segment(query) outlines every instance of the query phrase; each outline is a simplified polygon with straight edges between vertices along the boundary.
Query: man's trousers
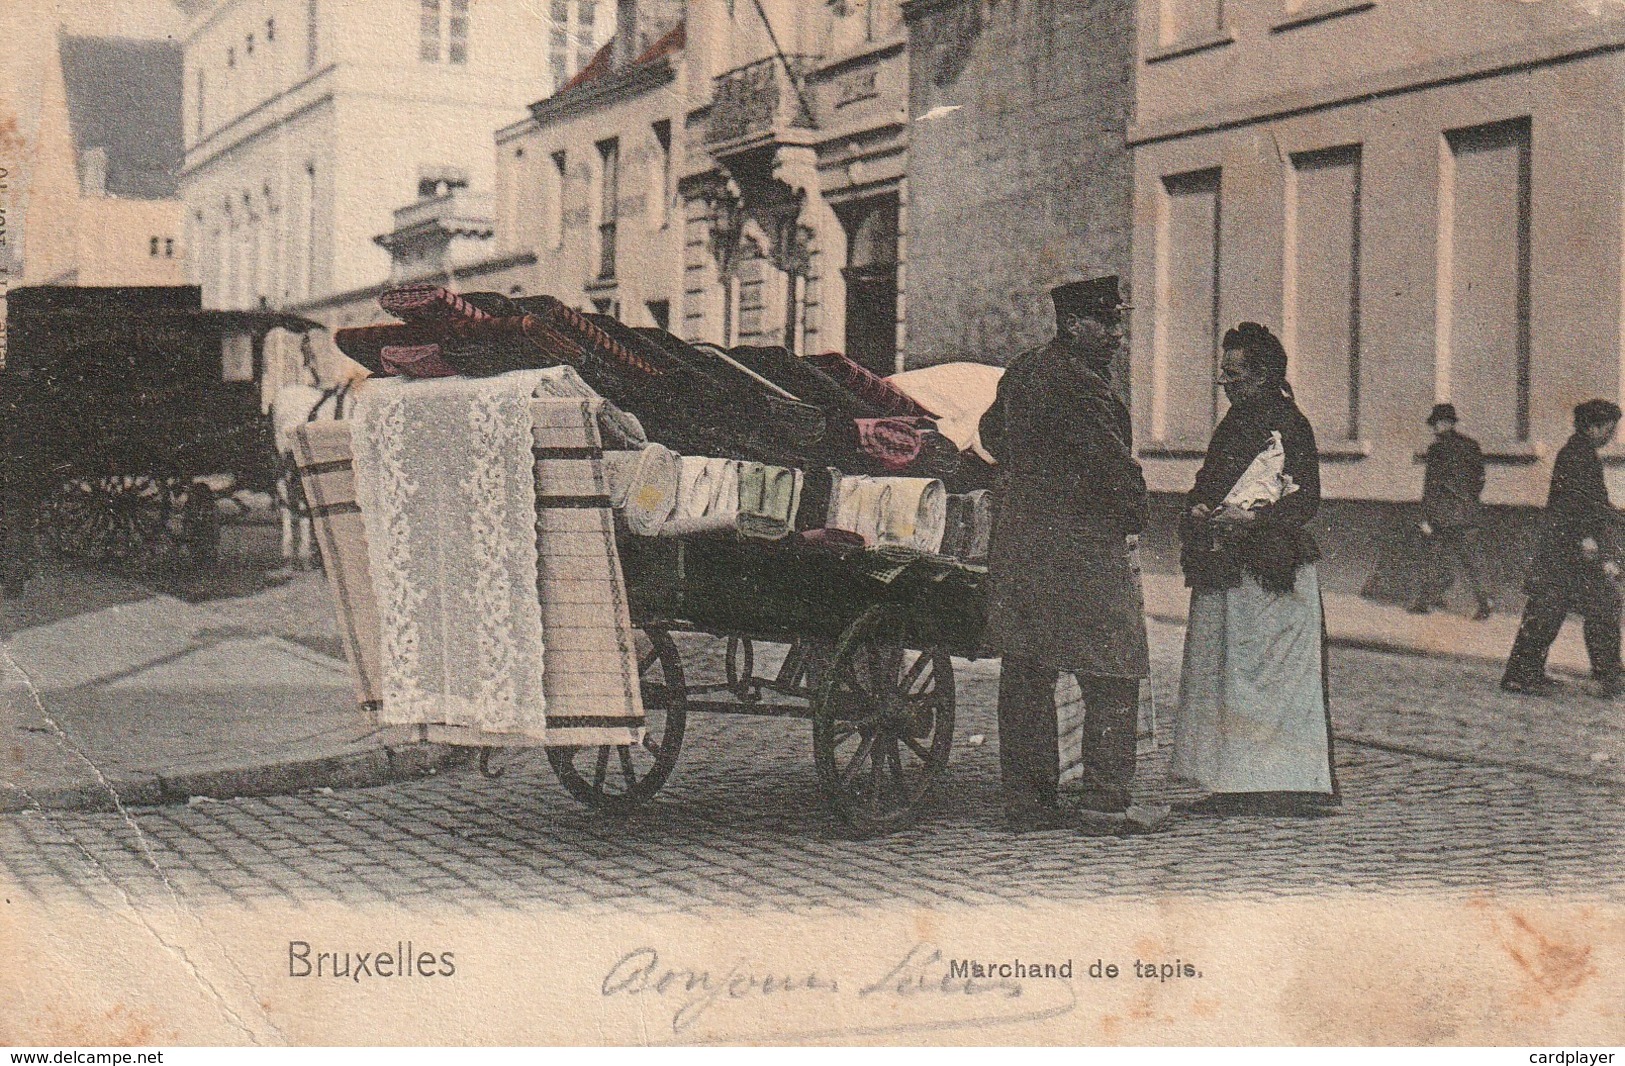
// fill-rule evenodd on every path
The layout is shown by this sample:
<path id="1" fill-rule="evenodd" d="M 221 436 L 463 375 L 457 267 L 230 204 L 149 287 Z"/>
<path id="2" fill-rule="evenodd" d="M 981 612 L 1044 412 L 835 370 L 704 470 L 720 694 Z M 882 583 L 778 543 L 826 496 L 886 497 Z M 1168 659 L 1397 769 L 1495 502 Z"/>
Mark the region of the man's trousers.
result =
<path id="1" fill-rule="evenodd" d="M 1022 659 L 1005 657 L 1002 662 L 998 702 L 1000 759 L 1006 806 L 1014 811 L 1056 807 L 1060 764 L 1055 690 L 1061 671 Z M 1135 767 L 1139 680 L 1075 673 L 1086 705 L 1082 753 L 1084 802 L 1101 810 L 1128 806 Z"/>
<path id="2" fill-rule="evenodd" d="M 1595 679 L 1612 683 L 1621 677 L 1621 601 L 1619 592 L 1597 564 L 1580 563 L 1553 567 L 1533 583 L 1505 674 L 1505 681 L 1528 684 L 1544 676 L 1548 652 L 1568 614 L 1579 613 L 1584 619 L 1584 639 Z"/>

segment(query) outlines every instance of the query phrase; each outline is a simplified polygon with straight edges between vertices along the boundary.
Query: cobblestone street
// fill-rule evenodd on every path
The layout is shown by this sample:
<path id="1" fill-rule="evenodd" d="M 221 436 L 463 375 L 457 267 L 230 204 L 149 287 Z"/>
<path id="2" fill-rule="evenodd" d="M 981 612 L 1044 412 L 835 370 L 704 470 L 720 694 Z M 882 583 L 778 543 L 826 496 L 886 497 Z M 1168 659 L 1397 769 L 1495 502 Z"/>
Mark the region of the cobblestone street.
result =
<path id="1" fill-rule="evenodd" d="M 1552 701 L 1513 701 L 1494 693 L 1494 668 L 1334 648 L 1332 666 L 1343 810 L 1338 816 L 1314 820 L 1185 818 L 1156 836 L 1106 840 L 1054 832 L 1012 837 L 1000 825 L 993 669 L 962 663 L 954 765 L 923 823 L 888 838 L 847 840 L 818 804 L 808 725 L 793 721 L 693 716 L 678 769 L 653 807 L 625 821 L 592 812 L 566 796 L 538 752 L 512 757 L 501 780 L 486 780 L 474 769 L 387 787 L 96 813 L 26 811 L 0 822 L 0 864 L 7 878 L 40 900 L 75 899 L 106 904 L 174 898 L 190 902 L 389 902 L 469 911 L 543 903 L 585 910 L 796 909 L 851 908 L 886 902 L 1015 902 L 1165 894 L 1327 895 L 1347 891 L 1533 892 L 1619 898 L 1622 812 L 1617 774 L 1584 772 L 1614 758 L 1586 746 L 1621 710 L 1574 694 Z M 1162 749 L 1139 769 L 1141 799 L 1155 803 L 1186 796 L 1165 783 L 1181 631 L 1153 625 Z"/>

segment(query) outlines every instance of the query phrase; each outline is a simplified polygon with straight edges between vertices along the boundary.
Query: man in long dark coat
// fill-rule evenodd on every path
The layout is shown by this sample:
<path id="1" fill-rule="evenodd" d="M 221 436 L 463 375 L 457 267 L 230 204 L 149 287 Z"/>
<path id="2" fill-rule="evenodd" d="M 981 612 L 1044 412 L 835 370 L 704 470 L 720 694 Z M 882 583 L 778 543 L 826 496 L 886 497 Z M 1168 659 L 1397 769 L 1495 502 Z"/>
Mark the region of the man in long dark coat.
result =
<path id="1" fill-rule="evenodd" d="M 1555 459 L 1542 532 L 1532 570 L 1527 581 L 1529 597 L 1501 685 L 1503 691 L 1542 696 L 1553 693 L 1559 685 L 1544 673 L 1549 650 L 1569 612 L 1581 614 L 1596 694 L 1610 699 L 1622 695 L 1620 595 L 1615 583 L 1621 573 L 1615 528 L 1619 518 L 1610 501 L 1598 450 L 1614 438 L 1621 418 L 1621 408 L 1609 400 L 1591 399 L 1575 407 L 1574 433 Z"/>
<path id="2" fill-rule="evenodd" d="M 1444 606 L 1444 597 L 1454 580 L 1454 565 L 1460 564 L 1477 602 L 1474 621 L 1488 620 L 1494 608 L 1483 573 L 1477 537 L 1483 511 L 1481 496 L 1486 480 L 1484 458 L 1476 440 L 1458 431 L 1458 413 L 1452 403 L 1435 404 L 1427 423 L 1436 436 L 1428 448 L 1419 527 L 1432 548 L 1417 597 L 1408 610 L 1423 615 Z"/>
<path id="3" fill-rule="evenodd" d="M 1130 414 L 1109 383 L 1111 361 L 1121 348 L 1121 301 L 1116 277 L 1067 285 L 1053 291 L 1059 333 L 1053 342 L 1023 354 L 1010 365 L 980 426 L 981 440 L 1000 465 L 999 509 L 990 554 L 987 650 L 1003 657 L 999 693 L 1000 754 L 1007 816 L 1016 830 L 1060 826 L 1058 724 L 1054 695 L 1060 670 L 1074 673 L 1088 707 L 1084 729 L 1082 810 L 1117 815 L 1130 807 L 1139 683 L 1148 676 L 1148 653 L 1141 592 L 1132 569 L 1126 538 L 1141 531 L 1146 509 L 1145 480 L 1132 453 Z"/>

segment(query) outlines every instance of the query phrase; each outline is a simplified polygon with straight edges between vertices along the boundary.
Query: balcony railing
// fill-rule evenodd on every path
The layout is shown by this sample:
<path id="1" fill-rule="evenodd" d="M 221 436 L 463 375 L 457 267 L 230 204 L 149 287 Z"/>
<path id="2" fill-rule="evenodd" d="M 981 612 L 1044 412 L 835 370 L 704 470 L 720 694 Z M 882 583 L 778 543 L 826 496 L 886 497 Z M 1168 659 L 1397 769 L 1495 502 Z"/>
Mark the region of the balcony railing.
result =
<path id="1" fill-rule="evenodd" d="M 492 197 L 486 194 L 477 194 L 464 189 L 457 189 L 440 196 L 417 201 L 394 211 L 394 230 L 398 233 L 429 222 L 439 222 L 444 229 L 451 230 L 471 224 L 485 223 L 489 225 L 494 216 Z"/>
<path id="2" fill-rule="evenodd" d="M 716 77 L 706 140 L 711 145 L 721 145 L 770 137 L 789 129 L 812 129 L 818 126 L 811 106 L 812 94 L 807 88 L 807 78 L 816 63 L 815 56 L 793 56 L 783 59 L 775 55 Z"/>

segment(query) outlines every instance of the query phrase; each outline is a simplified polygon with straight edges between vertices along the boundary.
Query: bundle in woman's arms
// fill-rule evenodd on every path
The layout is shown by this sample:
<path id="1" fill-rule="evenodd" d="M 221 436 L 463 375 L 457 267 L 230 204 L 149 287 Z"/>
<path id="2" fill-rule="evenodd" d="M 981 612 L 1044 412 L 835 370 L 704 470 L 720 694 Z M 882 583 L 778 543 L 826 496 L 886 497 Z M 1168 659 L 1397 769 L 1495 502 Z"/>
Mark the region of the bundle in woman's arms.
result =
<path id="1" fill-rule="evenodd" d="M 1268 445 L 1250 464 L 1223 500 L 1221 506 L 1243 510 L 1253 510 L 1268 504 L 1274 504 L 1300 488 L 1284 470 L 1286 456 L 1281 432 L 1272 430 Z"/>

